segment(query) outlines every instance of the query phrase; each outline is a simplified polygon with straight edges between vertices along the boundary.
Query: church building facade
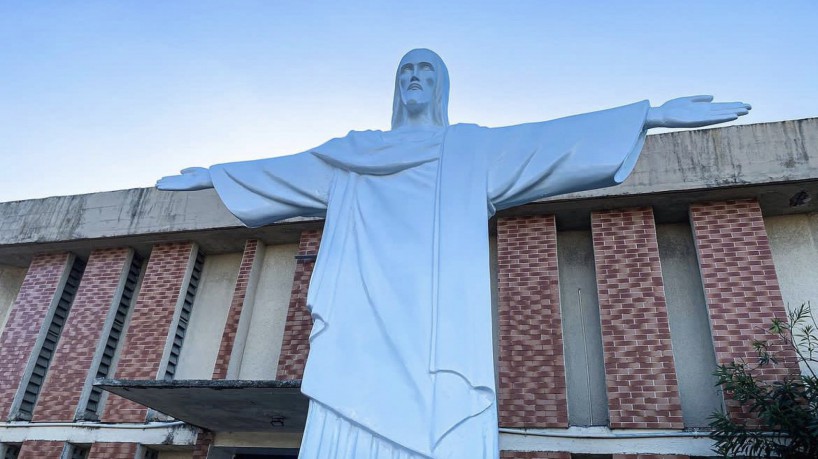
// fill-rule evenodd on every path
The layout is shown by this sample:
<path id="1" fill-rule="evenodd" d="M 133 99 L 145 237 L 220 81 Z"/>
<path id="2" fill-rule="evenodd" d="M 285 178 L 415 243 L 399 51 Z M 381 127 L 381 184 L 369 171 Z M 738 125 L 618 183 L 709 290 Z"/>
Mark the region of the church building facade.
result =
<path id="1" fill-rule="evenodd" d="M 740 417 L 743 412 L 715 386 L 714 372 L 718 365 L 756 356 L 752 341 L 765 338 L 770 321 L 785 317 L 787 309 L 818 298 L 818 201 L 810 198 L 818 193 L 818 118 L 650 135 L 633 174 L 620 186 L 551 198 L 502 211 L 489 222 L 494 339 L 501 459 L 700 457 L 714 456 L 707 433 L 708 417 L 719 409 Z M 312 325 L 305 298 L 322 234 L 322 219 L 298 218 L 259 228 L 246 228 L 228 212 L 213 190 L 167 193 L 150 188 L 0 203 L 0 457 L 4 459 L 54 458 L 133 459 L 268 459 L 297 457 L 308 401 L 299 391 Z M 781 362 L 762 375 L 772 381 L 800 371 L 792 349 L 777 347 Z"/>

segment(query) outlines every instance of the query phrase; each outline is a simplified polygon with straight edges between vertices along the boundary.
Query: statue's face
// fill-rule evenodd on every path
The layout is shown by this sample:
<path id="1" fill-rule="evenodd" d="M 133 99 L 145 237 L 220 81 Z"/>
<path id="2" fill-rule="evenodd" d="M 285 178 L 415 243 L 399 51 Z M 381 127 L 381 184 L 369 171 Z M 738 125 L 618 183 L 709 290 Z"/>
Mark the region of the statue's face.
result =
<path id="1" fill-rule="evenodd" d="M 404 105 L 411 111 L 422 110 L 434 100 L 435 88 L 437 81 L 437 74 L 433 62 L 436 62 L 435 56 L 426 50 L 413 50 L 405 55 L 399 66 L 399 80 L 401 99 Z"/>

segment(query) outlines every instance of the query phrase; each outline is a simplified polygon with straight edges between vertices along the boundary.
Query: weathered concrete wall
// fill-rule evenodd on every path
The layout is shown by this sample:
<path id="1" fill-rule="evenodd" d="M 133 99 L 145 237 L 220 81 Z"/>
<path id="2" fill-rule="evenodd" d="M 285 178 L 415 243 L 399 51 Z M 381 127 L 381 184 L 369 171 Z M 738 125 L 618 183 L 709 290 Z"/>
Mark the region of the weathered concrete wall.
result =
<path id="1" fill-rule="evenodd" d="M 688 190 L 813 179 L 818 178 L 818 117 L 809 119 L 650 135 L 633 175 L 618 187 L 573 194 L 551 199 L 560 200 L 576 198 L 620 196 L 678 190 Z M 242 225 L 225 208 L 213 190 L 190 192 L 165 192 L 148 188 L 0 203 L 0 245 L 63 241 L 76 239 L 103 238 L 237 227 Z"/>
<path id="2" fill-rule="evenodd" d="M 10 308 L 16 298 L 21 286 L 26 273 L 28 269 L 0 265 L 0 330 L 4 329 Z"/>
<path id="3" fill-rule="evenodd" d="M 717 368 L 704 293 L 691 229 L 687 223 L 686 224 L 657 225 L 657 235 L 673 350 L 685 427 L 707 427 L 710 414 L 721 408 L 722 398 L 715 385 L 716 379 L 712 374 Z"/>
<path id="4" fill-rule="evenodd" d="M 768 235 L 773 258 L 783 300 L 790 309 L 796 308 L 805 303 L 810 303 L 813 311 L 818 312 L 818 246 L 818 214 L 795 215 L 774 217 L 765 219 L 765 225 Z M 807 364 L 802 361 L 800 365 L 803 372 L 807 371 Z"/>
<path id="5" fill-rule="evenodd" d="M 803 303 L 810 302 L 818 308 L 818 240 L 818 214 L 801 214 L 766 218 L 765 223 L 783 299 L 790 308 L 799 306 Z"/>
<path id="6" fill-rule="evenodd" d="M 202 278 L 194 302 L 191 316 L 175 375 L 175 379 L 211 379 L 220 344 L 222 335 L 234 289 L 242 254 L 238 253 L 227 254 L 206 256 L 202 272 Z"/>
<path id="7" fill-rule="evenodd" d="M 559 280 L 567 386 L 569 424 L 578 426 L 607 425 L 609 417 L 604 368 L 600 315 L 595 270 L 592 237 L 590 231 L 568 231 L 558 233 L 558 258 Z"/>
<path id="8" fill-rule="evenodd" d="M 242 360 L 242 365 L 239 371 L 239 379 L 275 379 L 277 367 L 283 336 L 296 262 L 294 258 L 298 251 L 298 243 L 275 246 L 267 246 L 255 296 L 247 339 Z"/>
<path id="9" fill-rule="evenodd" d="M 818 176 L 818 117 L 809 119 L 675 132 L 648 136 L 643 152 L 631 176 L 622 184 L 616 187 L 568 195 L 561 198 L 614 196 L 684 190 L 689 190 L 814 179 Z"/>

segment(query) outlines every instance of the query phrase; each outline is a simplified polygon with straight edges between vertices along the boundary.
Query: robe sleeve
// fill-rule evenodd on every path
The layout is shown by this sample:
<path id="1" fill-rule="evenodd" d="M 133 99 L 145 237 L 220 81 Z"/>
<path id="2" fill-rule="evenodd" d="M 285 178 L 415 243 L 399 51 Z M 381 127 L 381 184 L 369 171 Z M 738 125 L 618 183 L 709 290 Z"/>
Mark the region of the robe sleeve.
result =
<path id="1" fill-rule="evenodd" d="M 622 107 L 549 121 L 501 128 L 489 129 L 480 148 L 488 154 L 488 199 L 494 211 L 519 205 L 550 196 L 611 186 L 621 183 L 632 171 L 644 143 L 645 135 L 644 123 L 649 107 L 648 100 Z"/>
<path id="2" fill-rule="evenodd" d="M 214 187 L 227 208 L 248 227 L 258 227 L 291 217 L 302 216 L 325 216 L 334 169 L 311 151 L 299 154 L 252 161 L 239 162 L 215 165 L 209 169 Z"/>

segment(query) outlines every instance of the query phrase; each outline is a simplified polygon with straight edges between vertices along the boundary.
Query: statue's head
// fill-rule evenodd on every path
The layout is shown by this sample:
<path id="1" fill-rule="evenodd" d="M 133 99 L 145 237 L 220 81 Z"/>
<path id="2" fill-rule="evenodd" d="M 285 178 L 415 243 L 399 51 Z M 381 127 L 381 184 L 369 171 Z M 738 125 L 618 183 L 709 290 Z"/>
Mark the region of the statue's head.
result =
<path id="1" fill-rule="evenodd" d="M 413 49 L 403 56 L 397 70 L 393 105 L 392 130 L 401 127 L 410 116 L 427 115 L 433 124 L 441 127 L 448 126 L 448 113 L 449 79 L 447 68 L 440 57 L 432 51 L 427 49 Z"/>

